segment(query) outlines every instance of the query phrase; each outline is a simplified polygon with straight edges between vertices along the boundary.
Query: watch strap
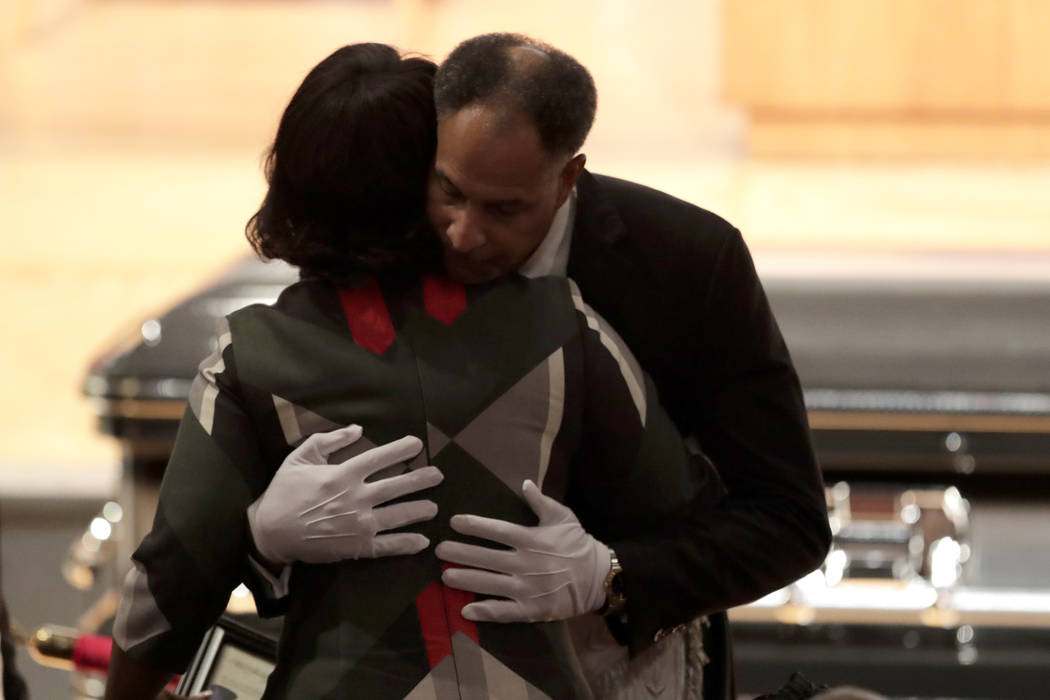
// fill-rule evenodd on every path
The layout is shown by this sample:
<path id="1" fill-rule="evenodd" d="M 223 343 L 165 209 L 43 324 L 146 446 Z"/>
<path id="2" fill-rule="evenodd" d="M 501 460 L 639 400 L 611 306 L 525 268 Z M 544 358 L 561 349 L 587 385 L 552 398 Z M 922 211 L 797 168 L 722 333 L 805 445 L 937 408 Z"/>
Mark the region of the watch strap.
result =
<path id="1" fill-rule="evenodd" d="M 614 550 L 609 547 L 610 563 L 610 568 L 603 582 L 603 586 L 606 596 L 605 604 L 597 611 L 601 615 L 610 615 L 622 611 L 626 605 L 626 598 L 623 592 L 621 576 L 623 569 Z"/>

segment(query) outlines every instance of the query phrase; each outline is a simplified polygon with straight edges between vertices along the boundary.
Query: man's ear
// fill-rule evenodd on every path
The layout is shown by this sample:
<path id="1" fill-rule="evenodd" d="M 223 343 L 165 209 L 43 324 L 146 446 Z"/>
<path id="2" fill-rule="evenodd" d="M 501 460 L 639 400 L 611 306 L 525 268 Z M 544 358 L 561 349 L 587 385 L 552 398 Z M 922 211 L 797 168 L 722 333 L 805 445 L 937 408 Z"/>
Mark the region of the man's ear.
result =
<path id="1" fill-rule="evenodd" d="M 580 153 L 571 159 L 563 168 L 559 176 L 557 206 L 560 207 L 565 201 L 575 185 L 586 163 L 586 154 Z"/>

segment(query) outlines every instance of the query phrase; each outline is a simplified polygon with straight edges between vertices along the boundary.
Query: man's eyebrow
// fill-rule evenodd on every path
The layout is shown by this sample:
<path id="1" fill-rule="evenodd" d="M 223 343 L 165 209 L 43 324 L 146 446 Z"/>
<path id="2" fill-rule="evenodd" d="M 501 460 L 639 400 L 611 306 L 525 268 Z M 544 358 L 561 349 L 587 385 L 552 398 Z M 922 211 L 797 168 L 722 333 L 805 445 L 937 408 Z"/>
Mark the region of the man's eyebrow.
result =
<path id="1" fill-rule="evenodd" d="M 439 168 L 435 167 L 434 171 L 436 176 L 445 183 L 449 184 L 458 190 L 454 181 L 444 171 Z"/>
<path id="2" fill-rule="evenodd" d="M 496 207 L 501 207 L 522 208 L 530 206 L 531 202 L 518 198 L 513 198 L 509 199 L 486 201 L 485 206 Z"/>
<path id="3" fill-rule="evenodd" d="M 490 207 L 528 207 L 533 203 L 524 199 L 514 197 L 514 198 L 490 200 L 486 200 L 483 204 Z M 434 172 L 438 179 L 444 184 L 449 186 L 458 193 L 462 191 L 452 178 L 440 168 L 435 167 Z"/>

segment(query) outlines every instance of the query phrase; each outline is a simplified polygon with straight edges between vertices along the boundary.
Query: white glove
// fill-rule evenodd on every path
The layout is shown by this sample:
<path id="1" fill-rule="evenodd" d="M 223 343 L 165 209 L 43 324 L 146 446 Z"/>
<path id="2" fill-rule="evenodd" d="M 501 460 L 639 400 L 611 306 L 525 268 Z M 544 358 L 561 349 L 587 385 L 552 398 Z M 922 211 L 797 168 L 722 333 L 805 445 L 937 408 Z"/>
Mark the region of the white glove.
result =
<path id="1" fill-rule="evenodd" d="M 430 466 L 366 483 L 368 477 L 383 469 L 411 459 L 422 450 L 422 442 L 412 435 L 374 448 L 338 464 L 327 464 L 329 455 L 357 441 L 363 432 L 359 426 L 352 425 L 331 432 L 312 434 L 287 456 L 262 496 L 247 509 L 250 529 L 258 552 L 275 565 L 293 562 L 326 563 L 345 559 L 372 558 L 416 553 L 429 546 L 429 539 L 417 533 L 376 534 L 383 531 L 431 519 L 437 514 L 437 506 L 432 500 L 418 500 L 377 508 L 378 504 L 439 484 L 444 477 L 436 467 Z"/>
<path id="2" fill-rule="evenodd" d="M 434 551 L 441 560 L 473 568 L 447 568 L 441 579 L 450 587 L 485 595 L 499 596 L 508 600 L 485 600 L 467 604 L 462 610 L 463 618 L 474 621 L 505 622 L 532 622 L 565 619 L 597 610 L 604 604 L 606 596 L 603 583 L 611 565 L 609 548 L 585 532 L 573 512 L 564 505 L 544 495 L 532 481 L 526 480 L 523 485 L 523 496 L 540 520 L 538 525 L 530 527 L 473 515 L 454 515 L 450 521 L 452 528 L 461 534 L 487 539 L 514 548 L 509 550 L 495 549 L 453 541 L 442 541 Z"/>

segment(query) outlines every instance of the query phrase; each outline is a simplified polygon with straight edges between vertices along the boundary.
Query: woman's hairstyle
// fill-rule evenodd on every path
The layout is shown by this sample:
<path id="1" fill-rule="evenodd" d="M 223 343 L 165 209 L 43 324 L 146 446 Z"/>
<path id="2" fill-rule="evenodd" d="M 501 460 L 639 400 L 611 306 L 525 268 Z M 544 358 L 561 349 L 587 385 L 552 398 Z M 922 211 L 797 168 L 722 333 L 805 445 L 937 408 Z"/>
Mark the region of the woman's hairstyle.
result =
<path id="1" fill-rule="evenodd" d="M 353 283 L 368 276 L 392 271 L 411 273 L 430 263 L 437 239 L 423 230 L 426 183 L 436 150 L 436 119 L 432 93 L 435 64 L 421 57 L 402 57 L 394 48 L 374 42 L 341 47 L 311 70 L 286 107 L 264 167 L 269 188 L 260 208 L 246 224 L 246 234 L 255 251 L 265 259 L 277 258 L 299 267 L 304 277 L 320 277 L 338 283 Z"/>

